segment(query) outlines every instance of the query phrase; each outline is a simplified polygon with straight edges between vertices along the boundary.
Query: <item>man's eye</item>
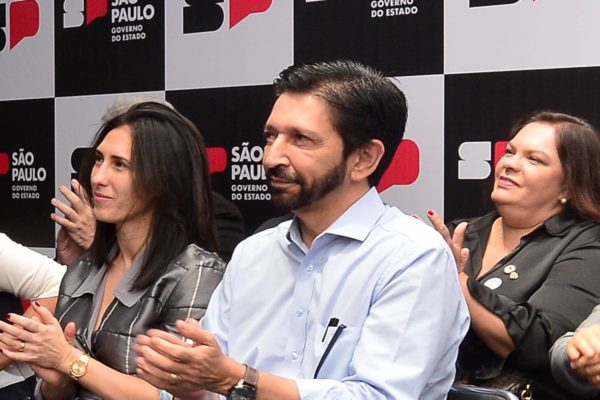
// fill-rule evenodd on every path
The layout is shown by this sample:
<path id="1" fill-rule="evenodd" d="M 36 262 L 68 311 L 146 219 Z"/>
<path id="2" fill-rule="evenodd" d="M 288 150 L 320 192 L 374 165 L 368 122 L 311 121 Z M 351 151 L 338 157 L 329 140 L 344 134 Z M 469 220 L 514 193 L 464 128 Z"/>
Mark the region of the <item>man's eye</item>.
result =
<path id="1" fill-rule="evenodd" d="M 264 132 L 264 138 L 267 143 L 271 143 L 275 140 L 276 134 L 273 132 Z"/>
<path id="2" fill-rule="evenodd" d="M 312 142 L 311 138 L 308 137 L 308 136 L 300 134 L 299 134 L 295 136 L 295 140 L 300 143 L 308 143 Z"/>

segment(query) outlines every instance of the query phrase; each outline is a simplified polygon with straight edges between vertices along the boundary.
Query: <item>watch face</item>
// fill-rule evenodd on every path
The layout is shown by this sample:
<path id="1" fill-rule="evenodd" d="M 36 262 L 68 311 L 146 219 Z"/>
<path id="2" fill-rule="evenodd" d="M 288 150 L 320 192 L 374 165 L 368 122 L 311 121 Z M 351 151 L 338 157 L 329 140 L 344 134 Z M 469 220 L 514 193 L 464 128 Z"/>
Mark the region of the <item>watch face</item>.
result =
<path id="1" fill-rule="evenodd" d="M 227 397 L 228 400 L 252 400 L 256 399 L 256 389 L 252 387 L 248 386 L 241 387 L 235 387 L 232 389 Z"/>
<path id="2" fill-rule="evenodd" d="M 85 371 L 85 366 L 79 363 L 75 364 L 74 364 L 72 368 L 72 371 L 74 375 L 78 375 Z"/>
<path id="3" fill-rule="evenodd" d="M 90 360 L 89 355 L 83 354 L 70 365 L 69 372 L 69 376 L 75 380 L 77 380 L 86 374 L 88 364 Z"/>
<path id="4" fill-rule="evenodd" d="M 87 366 L 82 362 L 78 360 L 78 361 L 74 362 L 71 367 L 70 370 L 71 376 L 77 378 L 82 376 L 86 373 L 87 369 Z"/>

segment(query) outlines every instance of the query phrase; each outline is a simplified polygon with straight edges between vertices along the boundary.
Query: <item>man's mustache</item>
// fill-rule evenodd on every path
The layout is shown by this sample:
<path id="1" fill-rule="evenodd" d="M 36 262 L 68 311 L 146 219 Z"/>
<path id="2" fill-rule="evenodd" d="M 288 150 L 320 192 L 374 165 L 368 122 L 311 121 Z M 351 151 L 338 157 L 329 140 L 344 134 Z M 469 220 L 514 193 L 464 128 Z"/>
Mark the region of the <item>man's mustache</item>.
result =
<path id="1" fill-rule="evenodd" d="M 292 182 L 297 182 L 297 177 L 293 174 L 280 167 L 276 167 L 274 168 L 270 168 L 265 171 L 267 178 L 277 178 L 285 181 Z"/>

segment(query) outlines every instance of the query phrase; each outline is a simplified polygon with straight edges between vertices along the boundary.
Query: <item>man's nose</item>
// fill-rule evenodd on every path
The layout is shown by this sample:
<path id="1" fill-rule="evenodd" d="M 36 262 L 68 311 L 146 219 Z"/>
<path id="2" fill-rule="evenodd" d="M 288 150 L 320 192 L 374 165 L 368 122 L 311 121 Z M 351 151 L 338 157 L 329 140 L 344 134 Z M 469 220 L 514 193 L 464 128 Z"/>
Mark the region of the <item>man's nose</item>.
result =
<path id="1" fill-rule="evenodd" d="M 263 163 L 264 167 L 268 169 L 283 165 L 287 166 L 289 164 L 288 151 L 288 145 L 285 139 L 282 135 L 278 135 L 272 142 L 264 146 Z"/>

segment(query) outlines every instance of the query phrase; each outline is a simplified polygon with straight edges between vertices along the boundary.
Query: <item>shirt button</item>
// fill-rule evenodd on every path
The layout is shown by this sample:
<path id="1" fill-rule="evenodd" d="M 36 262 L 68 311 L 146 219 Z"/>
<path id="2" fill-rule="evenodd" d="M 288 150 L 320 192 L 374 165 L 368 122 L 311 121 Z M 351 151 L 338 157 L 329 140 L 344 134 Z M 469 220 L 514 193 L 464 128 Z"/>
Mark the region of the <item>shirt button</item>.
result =
<path id="1" fill-rule="evenodd" d="M 304 313 L 304 309 L 302 308 L 298 308 L 296 311 L 296 315 L 297 317 L 301 317 Z"/>
<path id="2" fill-rule="evenodd" d="M 307 272 L 308 271 L 312 271 L 314 269 L 313 265 L 310 265 L 306 267 Z"/>
<path id="3" fill-rule="evenodd" d="M 290 355 L 291 360 L 293 360 L 294 361 L 298 359 L 298 353 L 296 352 L 292 352 Z"/>

